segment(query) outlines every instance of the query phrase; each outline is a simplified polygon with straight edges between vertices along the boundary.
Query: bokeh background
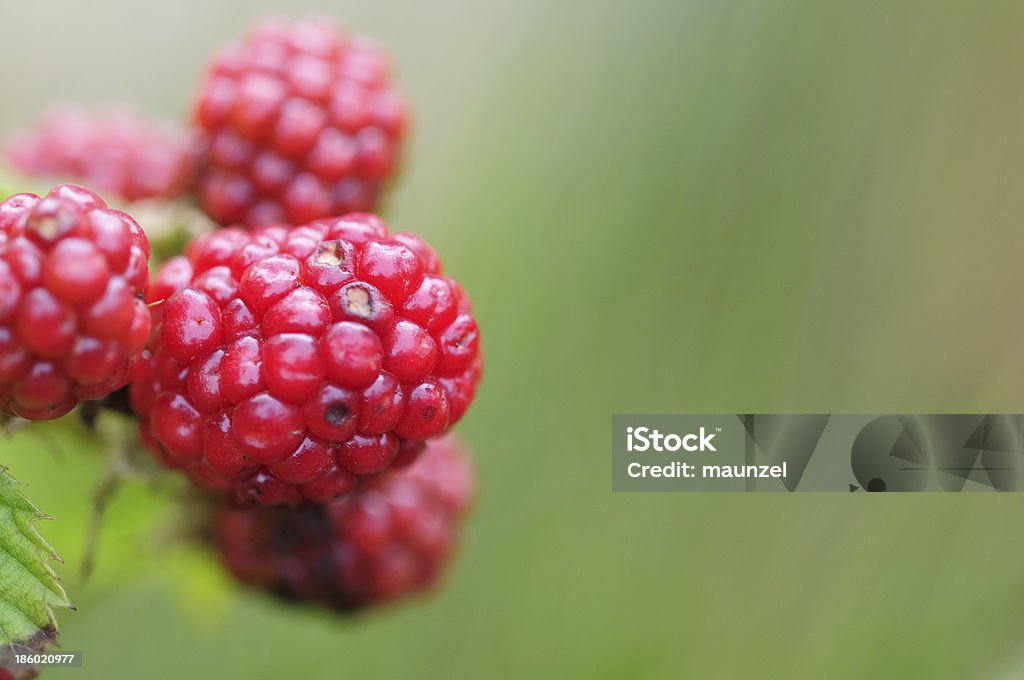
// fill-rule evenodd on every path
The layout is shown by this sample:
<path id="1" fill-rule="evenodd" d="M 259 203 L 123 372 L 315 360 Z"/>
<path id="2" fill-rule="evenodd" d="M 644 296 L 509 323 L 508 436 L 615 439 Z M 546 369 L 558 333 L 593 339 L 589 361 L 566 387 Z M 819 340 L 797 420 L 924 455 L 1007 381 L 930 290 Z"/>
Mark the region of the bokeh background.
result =
<path id="1" fill-rule="evenodd" d="M 435 596 L 351 620 L 290 608 L 233 587 L 210 557 L 181 539 L 174 492 L 140 483 L 125 487 L 109 508 L 95 574 L 87 584 L 78 576 L 90 496 L 105 466 L 101 447 L 69 423 L 0 442 L 0 457 L 52 519 L 41 527 L 67 561 L 58 568 L 79 611 L 59 613 L 64 648 L 86 652 L 83 668 L 47 670 L 43 678 L 327 678 L 1018 677 L 1024 673 L 1023 495 L 614 495 L 609 491 L 609 415 L 616 412 L 1022 412 L 1024 364 L 1021 249 L 1024 244 L 1023 5 L 1007 1 L 854 3 L 810 0 L 518 2 L 287 2 L 288 12 L 323 11 L 390 46 L 399 80 L 414 104 L 416 125 L 405 168 L 384 211 L 392 225 L 427 236 L 471 294 L 483 331 L 487 377 L 460 431 L 476 450 L 482 497 L 446 586 Z M 271 0 L 6 2 L 0 27 L 1 130 L 23 124 L 52 100 L 129 101 L 150 112 L 182 118 L 205 57 L 257 17 L 286 6 Z"/>

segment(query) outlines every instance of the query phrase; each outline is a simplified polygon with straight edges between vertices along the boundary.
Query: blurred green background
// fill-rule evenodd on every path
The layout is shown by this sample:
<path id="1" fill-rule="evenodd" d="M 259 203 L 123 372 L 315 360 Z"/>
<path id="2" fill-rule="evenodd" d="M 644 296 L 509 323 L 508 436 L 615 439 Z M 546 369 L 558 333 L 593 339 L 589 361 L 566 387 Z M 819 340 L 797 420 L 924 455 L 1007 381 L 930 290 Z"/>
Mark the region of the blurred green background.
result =
<path id="1" fill-rule="evenodd" d="M 1017 677 L 1024 672 L 1023 495 L 611 495 L 607 437 L 614 412 L 1022 412 L 1024 319 L 1020 311 L 1024 159 L 1023 4 L 1008 1 L 858 3 L 786 0 L 483 3 L 463 0 L 408 4 L 351 0 L 288 4 L 288 11 L 323 10 L 390 46 L 399 80 L 414 104 L 416 125 L 404 172 L 384 212 L 392 225 L 426 235 L 470 293 L 482 326 L 487 378 L 460 431 L 476 450 L 482 498 L 446 585 L 436 596 L 348 621 L 291 608 L 233 588 L 210 557 L 173 538 L 176 510 L 169 493 L 132 485 L 111 505 L 96 573 L 87 585 L 78 576 L 89 497 L 104 465 L 101 452 L 67 424 L 44 428 L 64 454 L 32 434 L 0 442 L 1 458 L 53 520 L 41 527 L 67 561 L 59 568 L 79 612 L 59 612 L 64 649 L 86 651 L 83 668 L 47 670 L 43 678 L 326 678 Z M 272 1 L 81 2 L 5 3 L 0 24 L 0 63 L 4 64 L 0 130 L 27 122 L 51 100 L 130 101 L 147 110 L 181 118 L 205 58 L 255 18 L 284 6 Z"/>

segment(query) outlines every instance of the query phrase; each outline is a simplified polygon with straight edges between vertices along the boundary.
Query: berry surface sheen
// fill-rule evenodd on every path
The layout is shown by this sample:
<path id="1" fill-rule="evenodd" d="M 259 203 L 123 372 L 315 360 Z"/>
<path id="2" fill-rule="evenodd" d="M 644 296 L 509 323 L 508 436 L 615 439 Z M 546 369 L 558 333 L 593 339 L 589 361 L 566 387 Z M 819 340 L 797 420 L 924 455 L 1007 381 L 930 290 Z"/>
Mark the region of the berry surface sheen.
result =
<path id="1" fill-rule="evenodd" d="M 445 432 L 467 411 L 481 373 L 478 330 L 466 297 L 458 283 L 442 274 L 437 256 L 422 240 L 411 234 L 391 235 L 382 220 L 370 214 L 355 213 L 298 227 L 227 228 L 200 237 L 159 271 L 148 294 L 158 329 L 132 384 L 132 405 L 140 417 L 143 439 L 165 465 L 184 470 L 194 482 L 225 492 L 241 505 L 295 505 L 304 501 L 323 502 L 351 491 L 361 479 L 412 462 L 427 440 Z"/>

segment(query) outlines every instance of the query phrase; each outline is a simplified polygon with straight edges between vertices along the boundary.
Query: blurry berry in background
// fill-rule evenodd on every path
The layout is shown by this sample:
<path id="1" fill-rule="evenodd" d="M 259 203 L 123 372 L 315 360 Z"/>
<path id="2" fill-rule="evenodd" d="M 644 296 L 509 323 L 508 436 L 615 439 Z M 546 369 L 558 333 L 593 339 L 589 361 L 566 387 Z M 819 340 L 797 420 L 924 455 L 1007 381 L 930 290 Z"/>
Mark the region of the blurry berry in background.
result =
<path id="1" fill-rule="evenodd" d="M 13 167 L 30 177 L 63 179 L 83 184 L 108 196 L 129 202 L 145 199 L 173 199 L 187 189 L 193 175 L 192 150 L 189 132 L 169 122 L 146 117 L 126 107 L 110 107 L 93 110 L 67 104 L 47 111 L 34 126 L 15 132 L 4 145 L 5 156 Z"/>
<path id="2" fill-rule="evenodd" d="M 389 473 L 348 496 L 324 505 L 304 505 L 296 509 L 274 508 L 246 509 L 223 508 L 216 519 L 215 540 L 223 564 L 240 582 L 294 600 L 350 611 L 398 599 L 429 588 L 439 579 L 453 552 L 463 520 L 472 503 L 475 483 L 470 461 L 452 436 L 430 442 L 422 456 L 410 467 Z"/>
<path id="3" fill-rule="evenodd" d="M 302 20 L 270 19 L 255 26 L 241 41 L 225 47 L 212 60 L 199 87 L 194 108 L 194 123 L 199 133 L 199 202 L 213 220 L 225 225 L 237 223 L 253 226 L 271 223 L 302 224 L 321 217 L 374 209 L 383 185 L 393 173 L 407 121 L 405 102 L 392 86 L 387 60 L 379 47 L 364 37 L 347 35 L 329 19 L 319 18 Z"/>

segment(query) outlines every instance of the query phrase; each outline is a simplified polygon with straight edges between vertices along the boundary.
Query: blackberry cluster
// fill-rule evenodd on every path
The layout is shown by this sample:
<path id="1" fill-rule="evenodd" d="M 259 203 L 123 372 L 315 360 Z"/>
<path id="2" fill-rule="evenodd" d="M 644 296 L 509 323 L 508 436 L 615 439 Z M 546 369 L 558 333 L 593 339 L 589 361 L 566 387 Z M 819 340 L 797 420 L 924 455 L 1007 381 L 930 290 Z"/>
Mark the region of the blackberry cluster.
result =
<path id="1" fill-rule="evenodd" d="M 384 603 L 428 588 L 436 581 L 456 546 L 458 530 L 475 494 L 470 462 L 452 436 L 431 441 L 423 455 L 409 467 L 379 478 L 357 492 L 325 504 L 303 506 L 297 509 L 265 508 L 252 509 L 222 508 L 215 521 L 215 541 L 222 563 L 240 582 L 268 591 L 290 600 L 316 603 L 347 611 Z"/>
<path id="2" fill-rule="evenodd" d="M 305 223 L 318 218 L 374 209 L 384 181 L 392 174 L 407 118 L 404 102 L 390 84 L 388 62 L 378 47 L 365 37 L 348 37 L 329 20 L 298 20 L 269 19 L 252 29 L 245 39 L 222 50 L 212 61 L 196 98 L 194 121 L 200 134 L 198 199 L 211 217 L 222 224 Z"/>
<path id="3" fill-rule="evenodd" d="M 156 198 L 164 208 L 181 196 L 192 197 L 223 228 L 194 238 L 149 281 L 149 242 L 137 223 L 86 188 L 62 184 L 43 197 L 19 193 L 0 203 L 0 417 L 57 418 L 83 400 L 103 399 L 126 385 L 142 442 L 163 465 L 183 471 L 195 485 L 220 492 L 224 505 L 215 521 L 218 548 L 228 569 L 242 581 L 294 598 L 354 610 L 429 587 L 449 557 L 474 492 L 471 467 L 448 432 L 470 407 L 481 375 L 479 331 L 467 297 L 458 282 L 443 273 L 439 256 L 416 234 L 391 232 L 381 218 L 369 213 L 393 170 L 408 119 L 403 100 L 392 87 L 383 53 L 365 38 L 349 38 L 331 21 L 271 19 L 214 58 L 196 96 L 192 134 L 163 127 L 129 112 L 65 109 L 10 140 L 6 158 L 27 175 L 74 177 L 125 202 Z"/>
<path id="4" fill-rule="evenodd" d="M 77 186 L 60 185 L 43 197 L 20 193 L 0 203 L 0 412 L 33 420 L 52 419 L 66 414 L 81 400 L 98 400 L 128 383 L 133 365 L 150 333 L 151 317 L 141 297 L 148 283 L 149 244 L 139 225 L 128 214 L 110 209 L 95 193 Z"/>
<path id="5" fill-rule="evenodd" d="M 185 256 L 169 261 L 157 276 L 148 298 L 156 307 L 160 327 L 132 385 L 132 403 L 142 422 L 143 438 L 167 466 L 183 469 L 196 483 L 229 493 L 239 503 L 296 505 L 302 501 L 322 502 L 351 490 L 359 477 L 380 473 L 394 464 L 413 460 L 426 440 L 441 434 L 462 417 L 473 396 L 480 373 L 478 328 L 459 284 L 442 274 L 439 258 L 421 239 L 409 233 L 392 236 L 380 218 L 367 214 L 352 214 L 297 227 L 227 228 L 193 241 Z"/>

